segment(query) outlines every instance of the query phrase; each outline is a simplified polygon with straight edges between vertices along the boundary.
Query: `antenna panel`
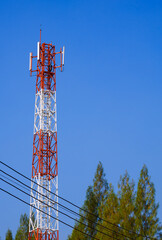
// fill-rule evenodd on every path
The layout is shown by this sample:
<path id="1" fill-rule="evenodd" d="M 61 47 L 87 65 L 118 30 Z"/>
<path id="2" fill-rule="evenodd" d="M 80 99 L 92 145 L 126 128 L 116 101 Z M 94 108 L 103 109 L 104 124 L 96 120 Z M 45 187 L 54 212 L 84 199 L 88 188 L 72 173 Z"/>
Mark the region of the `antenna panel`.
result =
<path id="1" fill-rule="evenodd" d="M 65 46 L 63 46 L 62 56 L 63 54 L 62 62 L 63 67 L 64 65 L 64 60 L 65 50 Z"/>
<path id="2" fill-rule="evenodd" d="M 32 52 L 30 52 L 29 57 L 29 69 L 31 72 L 32 68 Z"/>
<path id="3" fill-rule="evenodd" d="M 40 58 L 40 42 L 37 42 L 37 60 L 41 59 Z"/>

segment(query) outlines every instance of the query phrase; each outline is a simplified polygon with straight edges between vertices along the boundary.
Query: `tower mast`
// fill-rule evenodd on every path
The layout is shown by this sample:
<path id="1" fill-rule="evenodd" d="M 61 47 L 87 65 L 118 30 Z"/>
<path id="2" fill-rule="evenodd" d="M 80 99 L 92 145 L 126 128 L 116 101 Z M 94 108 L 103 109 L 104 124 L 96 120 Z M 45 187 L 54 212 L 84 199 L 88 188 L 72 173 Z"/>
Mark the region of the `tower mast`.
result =
<path id="1" fill-rule="evenodd" d="M 30 74 L 34 72 L 36 73 L 36 87 L 35 104 L 34 127 L 33 146 L 32 169 L 31 195 L 30 200 L 29 234 L 29 240 L 59 240 L 58 206 L 58 166 L 57 143 L 57 123 L 56 100 L 56 69 L 60 68 L 62 72 L 64 64 L 64 47 L 58 52 L 55 51 L 55 45 L 45 43 L 41 43 L 41 29 L 40 32 L 40 40 L 37 44 L 37 57 L 30 53 L 30 62 L 29 66 Z M 60 54 L 61 58 L 61 62 L 59 66 L 56 65 L 56 54 Z M 32 62 L 35 57 L 37 60 L 37 65 L 36 70 L 32 70 Z M 51 194 L 52 191 L 55 195 Z"/>

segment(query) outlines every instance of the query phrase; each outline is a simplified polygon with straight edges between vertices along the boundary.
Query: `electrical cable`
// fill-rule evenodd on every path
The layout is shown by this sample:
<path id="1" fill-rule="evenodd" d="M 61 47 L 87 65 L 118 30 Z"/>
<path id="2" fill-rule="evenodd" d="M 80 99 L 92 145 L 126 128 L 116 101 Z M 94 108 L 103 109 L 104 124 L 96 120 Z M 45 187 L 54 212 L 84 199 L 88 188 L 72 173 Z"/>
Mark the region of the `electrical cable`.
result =
<path id="1" fill-rule="evenodd" d="M 77 220 L 65 213 L 64 213 L 57 209 L 53 207 L 48 204 L 43 202 L 42 200 L 38 200 L 37 198 L 32 196 L 32 198 L 33 198 L 38 201 L 44 204 L 48 207 L 50 207 L 56 211 L 66 216 L 67 217 L 71 218 L 71 219 L 76 221 L 76 222 L 80 223 L 85 226 L 88 227 L 87 225 L 86 224 L 81 222 Z M 30 197 L 31 197 L 31 195 L 17 187 L 10 183 L 0 177 L 0 181 L 1 180 L 13 187 L 22 192 Z M 111 236 L 105 233 L 98 230 L 96 231 L 98 232 L 105 235 L 109 237 L 111 237 Z M 113 233 L 118 234 L 116 231 L 111 230 Z M 124 236 L 130 239 L 134 239 L 127 236 L 123 235 Z M 88 228 L 91 228 L 92 230 L 96 230 L 95 228 L 91 227 Z M 114 238 L 114 239 L 119 240 L 118 238 Z"/>
<path id="2" fill-rule="evenodd" d="M 56 220 L 57 220 L 67 226 L 78 231 L 83 234 L 87 236 L 93 238 L 91 239 L 101 240 L 95 237 L 92 237 L 92 236 L 86 233 L 85 233 L 78 229 L 63 221 L 52 216 L 53 215 L 48 214 L 45 212 L 41 210 L 34 206 L 33 206 L 29 203 L 22 199 L 7 191 L 2 188 L 0 188 L 0 190 L 17 199 L 22 202 L 31 207 L 33 207 L 37 210 L 38 210 L 43 213 L 48 215 L 50 217 Z"/>
<path id="3" fill-rule="evenodd" d="M 18 182 L 22 184 L 19 184 L 15 182 L 16 181 L 10 180 L 10 179 L 6 177 L 6 179 L 7 179 L 16 184 L 17 184 L 17 185 L 22 187 L 22 185 L 27 186 L 22 188 L 24 188 L 24 189 L 28 190 L 30 189 L 31 191 L 31 187 L 30 187 L 21 181 L 9 174 L 0 169 L 1 172 L 5 174 L 11 178 L 12 178 Z M 67 207 L 58 202 L 57 204 L 65 210 L 69 212 L 72 212 L 74 215 L 79 216 L 85 217 L 83 216 Z M 47 198 L 50 200 L 49 198 L 41 193 L 40 194 L 37 190 L 33 189 L 34 191 Z M 0 174 L 2 177 L 3 175 Z M 43 186 L 42 187 L 43 189 Z"/>
<path id="4" fill-rule="evenodd" d="M 115 233 L 124 237 L 126 237 L 130 239 L 134 239 L 132 238 L 127 236 L 119 232 L 119 233 L 113 230 L 98 223 L 96 225 L 100 226 L 101 227 L 110 231 L 111 232 Z M 0 169 L 1 173 L 2 171 L 4 175 L 5 174 L 11 178 L 12 178 L 17 181 L 24 185 L 25 186 L 26 186 L 25 189 L 29 190 L 26 188 L 27 186 L 30 190 L 31 189 L 30 187 L 21 181 L 7 173 Z M 70 209 L 59 203 L 56 204 L 61 205 L 62 208 L 67 209 L 71 212 L 73 212 L 81 217 L 82 217 L 92 223 L 96 223 L 95 222 L 77 213 Z M 55 201 L 54 201 L 48 197 L 43 194 L 38 192 L 37 190 L 33 189 L 33 190 L 42 196 L 46 198 L 51 202 L 55 203 Z M 83 225 L 87 226 L 86 224 L 82 223 L 81 222 L 77 220 L 72 217 L 68 216 L 69 217 L 74 220 L 78 222 L 79 223 L 83 224 Z M 54 208 L 54 210 L 55 210 L 65 215 L 65 214 L 58 210 Z M 17 183 L 13 181 L 8 178 L 6 178 L 10 181 L 15 183 L 15 184 Z M 106 234 L 100 231 L 98 232 L 101 232 L 102 234 Z M 3 178 L 4 176 L 0 174 Z M 3 182 L 4 180 L 0 178 Z M 19 183 L 18 185 L 22 187 Z M 7 182 L 7 183 L 11 185 L 11 184 Z M 12 186 L 16 188 L 18 187 Z M 21 191 L 20 188 L 19 190 Z M 93 229 L 95 230 L 94 227 Z"/>
<path id="5" fill-rule="evenodd" d="M 99 219 L 106 222 L 111 225 L 118 227 L 120 229 L 122 229 L 130 233 L 133 233 L 139 236 L 139 237 L 141 236 L 145 238 L 154 239 L 156 238 L 153 238 L 141 235 L 141 234 L 136 233 L 131 230 L 129 230 L 120 226 L 118 226 L 118 225 L 108 221 L 104 219 L 99 217 L 92 213 L 80 207 L 66 199 L 56 194 L 51 192 L 42 186 L 35 182 L 29 178 L 27 177 L 23 174 L 13 168 L 1 161 L 0 162 L 0 163 L 4 165 L 13 171 L 25 178 L 29 181 L 32 182 L 46 190 L 52 194 L 56 196 L 66 202 L 67 202 L 77 208 L 93 216 L 98 217 L 98 219 Z M 80 216 L 84 217 L 83 215 Z M 72 209 L 71 211 L 73 211 Z"/>
<path id="6" fill-rule="evenodd" d="M 1 161 L 0 162 L 1 164 L 7 167 L 21 176 L 28 180 L 28 181 L 32 182 L 37 185 L 41 187 L 46 190 L 52 194 L 56 196 L 62 200 L 81 210 L 93 216 L 98 217 L 98 219 L 107 223 L 114 226 L 118 227 L 118 228 L 126 231 L 130 233 L 132 233 L 138 236 L 139 237 L 141 236 L 147 239 L 154 239 L 154 240 L 157 238 L 153 238 L 148 236 L 144 236 L 131 230 L 129 230 L 123 227 L 119 226 L 118 225 L 104 219 L 99 217 L 92 213 L 80 207 L 68 200 L 52 192 L 51 192 L 42 186 L 32 180 L 23 174 L 11 167 L 5 163 Z M 83 217 L 85 216 L 80 215 Z M 72 209 L 71 211 L 73 211 Z"/>
<path id="7" fill-rule="evenodd" d="M 27 190 L 28 192 L 29 190 L 30 189 L 27 189 L 31 187 L 27 186 L 29 187 L 27 188 L 24 186 L 23 186 L 15 181 L 11 179 L 10 178 L 14 178 L 15 180 L 15 178 L 10 175 L 6 173 L 0 169 L 0 172 L 2 172 L 7 175 L 11 177 L 9 178 L 3 175 L 4 174 L 0 174 L 1 177 L 3 177 L 13 183 L 17 185 L 18 186 L 22 187 L 22 188 Z M 21 183 L 24 185 L 27 185 L 25 184 Z M 18 180 L 17 179 L 17 181 L 18 181 Z"/>

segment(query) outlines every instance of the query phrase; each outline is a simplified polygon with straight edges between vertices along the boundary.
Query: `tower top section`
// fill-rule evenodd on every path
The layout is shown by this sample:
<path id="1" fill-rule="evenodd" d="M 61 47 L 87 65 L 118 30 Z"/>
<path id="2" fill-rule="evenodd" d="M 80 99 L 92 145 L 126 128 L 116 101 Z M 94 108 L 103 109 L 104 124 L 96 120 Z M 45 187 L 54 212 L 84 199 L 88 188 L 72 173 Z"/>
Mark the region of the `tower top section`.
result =
<path id="1" fill-rule="evenodd" d="M 37 44 L 37 54 L 35 57 L 31 51 L 30 55 L 29 60 L 29 65 L 30 75 L 35 72 L 37 77 L 36 82 L 36 92 L 38 92 L 42 89 L 43 90 L 47 90 L 56 91 L 56 69 L 59 68 L 63 71 L 64 65 L 64 61 L 65 47 L 61 48 L 60 47 L 60 51 L 56 52 L 55 47 L 56 46 L 51 43 L 41 43 L 41 29 L 40 32 L 40 40 Z M 33 60 L 37 58 L 37 65 L 36 69 L 33 69 Z M 56 55 L 60 55 L 60 63 L 56 65 Z"/>

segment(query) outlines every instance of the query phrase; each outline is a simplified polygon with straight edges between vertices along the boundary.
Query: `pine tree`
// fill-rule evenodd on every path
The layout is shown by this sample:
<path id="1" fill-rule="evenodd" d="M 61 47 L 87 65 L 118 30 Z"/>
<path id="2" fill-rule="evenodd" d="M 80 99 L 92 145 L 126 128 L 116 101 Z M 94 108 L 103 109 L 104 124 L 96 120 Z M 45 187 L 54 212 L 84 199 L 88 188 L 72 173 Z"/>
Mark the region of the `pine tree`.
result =
<path id="1" fill-rule="evenodd" d="M 16 233 L 15 240 L 28 240 L 29 226 L 29 219 L 26 214 L 27 213 L 23 214 L 20 216 L 20 225 Z"/>
<path id="2" fill-rule="evenodd" d="M 71 236 L 69 236 L 68 240 L 77 240 L 79 239 L 84 240 L 82 239 L 89 240 L 95 236 L 96 232 L 95 227 L 96 229 L 97 213 L 97 203 L 96 198 L 94 194 L 92 186 L 89 186 L 86 193 L 86 199 L 82 208 L 84 210 L 80 210 L 80 214 L 81 216 L 79 220 L 77 220 L 81 223 L 76 222 L 75 227 L 77 229 L 87 234 L 88 235 L 85 235 L 78 231 L 74 229 Z M 93 215 L 89 213 L 93 213 L 95 215 Z M 92 237 L 89 237 L 90 236 Z"/>
<path id="3" fill-rule="evenodd" d="M 141 171 L 140 176 L 140 180 L 139 178 L 137 193 L 135 205 L 136 227 L 137 232 L 143 236 L 156 237 L 161 228 L 158 217 L 157 216 L 157 211 L 159 207 L 159 204 L 156 204 L 155 199 L 155 190 L 154 185 L 151 181 L 151 179 L 149 175 L 148 174 L 148 170 L 146 166 L 147 165 L 144 165 Z M 139 240 L 143 240 L 143 237 L 139 237 Z"/>
<path id="4" fill-rule="evenodd" d="M 91 236 L 92 237 L 85 236 L 74 229 L 71 235 L 68 239 L 71 240 L 81 239 L 84 240 L 89 240 L 96 235 L 96 226 L 99 220 L 99 209 L 101 205 L 102 202 L 105 201 L 108 188 L 108 185 L 105 176 L 102 164 L 99 162 L 94 178 L 93 182 L 93 186 L 89 186 L 86 193 L 86 199 L 82 208 L 86 210 L 87 211 L 80 211 L 80 215 L 83 216 L 79 218 L 80 223 L 75 222 L 75 228 L 80 230 Z M 82 225 L 83 222 L 86 226 Z"/>
<path id="5" fill-rule="evenodd" d="M 93 181 L 93 190 L 96 197 L 97 203 L 98 201 L 98 205 L 99 207 L 102 202 L 103 201 L 107 198 L 108 184 L 106 179 L 103 167 L 101 162 L 99 162 Z"/>
<path id="6" fill-rule="evenodd" d="M 108 184 L 104 170 L 101 162 L 99 162 L 93 181 L 93 190 L 96 198 L 97 204 L 96 209 L 97 207 L 96 212 L 97 217 L 96 220 L 96 224 L 100 222 L 99 214 L 99 210 L 101 213 L 102 209 L 102 206 L 104 206 L 108 196 Z"/>
<path id="7" fill-rule="evenodd" d="M 86 219 L 87 217 L 86 223 L 87 227 L 85 228 L 85 232 L 91 236 L 94 237 L 96 233 L 96 227 L 98 215 L 98 203 L 95 195 L 93 191 L 93 189 L 90 185 L 90 187 L 88 187 L 86 197 L 85 204 L 84 204 L 86 212 L 85 213 Z M 87 239 L 92 239 L 88 237 L 87 237 Z M 91 214 L 92 212 L 93 214 L 93 215 Z"/>
<path id="8" fill-rule="evenodd" d="M 85 230 L 85 228 L 83 224 L 80 224 L 83 223 L 84 223 L 84 218 L 82 217 L 78 220 L 81 222 L 81 223 L 75 222 L 77 223 L 75 223 L 73 232 L 72 232 L 71 236 L 68 236 L 68 240 L 85 240 L 87 239 L 85 235 L 83 234 Z"/>
<path id="9" fill-rule="evenodd" d="M 127 170 L 124 175 L 125 176 L 121 176 L 120 179 L 118 186 L 119 191 L 118 189 L 119 208 L 119 223 L 121 227 L 127 229 L 131 231 L 129 232 L 123 229 L 121 232 L 123 234 L 133 239 L 136 239 L 136 237 L 133 232 L 135 232 L 135 218 L 134 214 L 135 204 L 135 191 L 134 189 L 135 185 L 133 179 L 131 182 Z"/>
<path id="10" fill-rule="evenodd" d="M 7 230 L 7 231 L 5 240 L 13 240 L 13 238 L 12 233 L 10 229 Z"/>
<path id="11" fill-rule="evenodd" d="M 98 225 L 97 230 L 101 232 L 97 232 L 96 237 L 97 238 L 101 240 L 106 240 L 115 238 L 119 238 L 117 234 L 119 230 L 117 226 L 114 226 L 117 225 L 119 222 L 119 215 L 118 211 L 119 205 L 117 196 L 114 191 L 112 184 L 109 184 L 109 189 L 107 195 L 106 201 L 102 202 L 102 203 L 99 210 L 99 218 L 103 219 L 105 219 L 99 222 L 100 225 Z M 100 233 L 103 232 L 107 234 L 107 235 Z M 114 223 L 115 225 L 113 225 Z M 105 220 L 107 221 L 104 221 Z M 110 224 L 111 223 L 113 224 Z"/>
<path id="12" fill-rule="evenodd" d="M 129 176 L 127 172 L 121 177 L 118 186 L 118 194 L 116 195 L 113 188 L 110 183 L 108 188 L 108 186 L 103 169 L 101 162 L 99 162 L 93 181 L 93 186 L 88 187 L 86 194 L 86 199 L 82 208 L 86 211 L 81 210 L 80 213 L 81 216 L 79 220 L 81 223 L 75 222 L 75 228 L 68 240 L 90 240 L 95 237 L 101 240 L 116 239 L 129 239 L 127 238 L 142 240 L 146 239 L 145 236 L 154 237 L 161 240 L 162 232 L 161 233 L 162 228 L 157 217 L 157 212 L 159 205 L 155 203 L 155 189 L 153 184 L 150 180 L 150 176 L 148 175 L 148 171 L 145 164 L 141 171 L 137 192 L 135 194 L 135 185 L 133 180 L 131 181 Z M 81 233 L 82 231 L 90 235 L 91 237 L 86 236 Z M 107 236 L 101 232 L 105 233 L 110 236 Z M 89 212 L 94 214 L 94 215 L 87 213 Z M 75 229 L 81 230 L 80 232 Z M 129 230 L 131 231 L 126 231 L 125 229 Z"/>
<path id="13" fill-rule="evenodd" d="M 101 207 L 105 202 L 107 198 L 108 188 L 108 184 L 105 175 L 103 167 L 101 162 L 99 162 L 96 171 L 93 181 L 93 187 L 89 187 L 87 191 L 86 199 L 85 203 L 87 207 L 87 211 L 94 214 L 86 214 L 86 218 L 88 218 L 88 220 L 86 223 L 88 226 L 87 230 L 89 230 L 86 232 L 94 238 L 97 232 L 97 225 L 100 221 L 99 214 L 99 210 Z M 92 238 L 88 238 L 86 239 L 90 239 Z"/>

